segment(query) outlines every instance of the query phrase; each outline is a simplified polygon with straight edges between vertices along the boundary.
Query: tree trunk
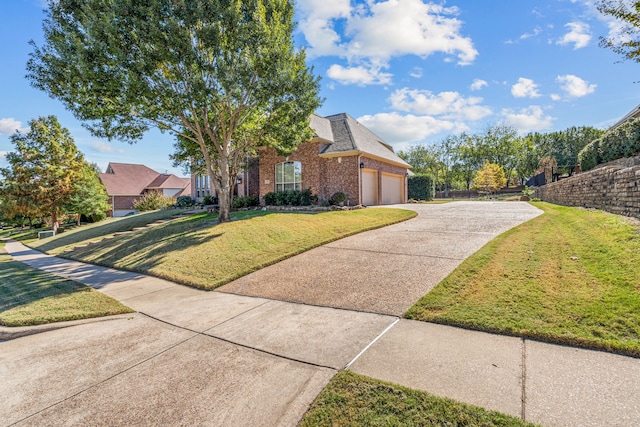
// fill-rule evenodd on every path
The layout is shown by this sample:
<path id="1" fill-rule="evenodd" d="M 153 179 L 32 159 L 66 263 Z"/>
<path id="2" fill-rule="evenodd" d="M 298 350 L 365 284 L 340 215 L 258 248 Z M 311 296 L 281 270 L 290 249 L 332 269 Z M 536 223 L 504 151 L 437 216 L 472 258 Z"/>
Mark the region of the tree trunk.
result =
<path id="1" fill-rule="evenodd" d="M 55 235 L 56 232 L 57 234 L 58 226 L 58 221 L 56 211 L 55 213 L 55 210 L 51 212 L 51 217 L 52 229 Z"/>

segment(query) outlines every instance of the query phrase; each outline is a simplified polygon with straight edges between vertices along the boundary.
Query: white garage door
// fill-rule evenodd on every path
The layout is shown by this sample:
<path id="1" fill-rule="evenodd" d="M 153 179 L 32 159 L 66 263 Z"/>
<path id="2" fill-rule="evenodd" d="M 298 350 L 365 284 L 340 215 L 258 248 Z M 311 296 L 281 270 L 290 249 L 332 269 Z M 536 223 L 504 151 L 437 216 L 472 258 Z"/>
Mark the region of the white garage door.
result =
<path id="1" fill-rule="evenodd" d="M 377 170 L 372 170 L 362 169 L 362 204 L 366 206 L 378 205 L 377 198 L 378 193 L 377 188 Z"/>
<path id="2" fill-rule="evenodd" d="M 399 175 L 385 174 L 383 172 L 382 179 L 382 204 L 391 204 L 404 203 L 404 177 Z"/>

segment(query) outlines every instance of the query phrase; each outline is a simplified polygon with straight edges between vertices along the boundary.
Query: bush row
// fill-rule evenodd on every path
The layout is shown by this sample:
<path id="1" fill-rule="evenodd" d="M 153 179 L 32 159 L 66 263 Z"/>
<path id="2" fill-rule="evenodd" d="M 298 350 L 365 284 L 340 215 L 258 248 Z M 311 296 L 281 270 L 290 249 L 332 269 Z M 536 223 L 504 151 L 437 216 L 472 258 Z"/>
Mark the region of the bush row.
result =
<path id="1" fill-rule="evenodd" d="M 420 175 L 421 176 L 410 176 L 408 179 L 408 195 L 409 199 L 420 200 L 432 200 L 435 193 L 435 189 L 433 177 Z"/>
<path id="2" fill-rule="evenodd" d="M 309 206 L 317 203 L 318 197 L 312 193 L 311 189 L 307 189 L 303 190 L 292 190 L 280 192 L 270 192 L 264 195 L 264 204 L 270 206 Z"/>
<path id="3" fill-rule="evenodd" d="M 640 118 L 631 120 L 616 128 L 606 132 L 604 136 L 591 142 L 582 149 L 579 154 L 579 162 L 582 171 L 586 171 L 592 169 L 600 164 L 626 157 L 634 156 L 640 153 Z"/>

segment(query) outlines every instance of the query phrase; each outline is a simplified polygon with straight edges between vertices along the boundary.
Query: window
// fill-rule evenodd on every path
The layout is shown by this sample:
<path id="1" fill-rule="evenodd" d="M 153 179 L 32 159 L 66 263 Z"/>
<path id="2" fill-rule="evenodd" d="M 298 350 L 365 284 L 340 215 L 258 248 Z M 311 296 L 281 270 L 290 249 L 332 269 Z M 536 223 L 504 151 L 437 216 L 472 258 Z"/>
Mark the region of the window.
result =
<path id="1" fill-rule="evenodd" d="M 279 192 L 291 190 L 301 190 L 301 162 L 284 162 L 276 165 L 276 169 L 275 182 L 276 186 L 275 190 Z"/>

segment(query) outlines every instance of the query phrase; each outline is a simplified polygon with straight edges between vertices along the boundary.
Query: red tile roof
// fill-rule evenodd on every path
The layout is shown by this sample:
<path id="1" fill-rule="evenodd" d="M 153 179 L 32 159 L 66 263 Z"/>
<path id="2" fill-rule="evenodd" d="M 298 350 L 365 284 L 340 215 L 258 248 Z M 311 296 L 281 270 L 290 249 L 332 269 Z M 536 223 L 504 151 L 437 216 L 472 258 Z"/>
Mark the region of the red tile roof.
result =
<path id="1" fill-rule="evenodd" d="M 109 163 L 106 172 L 100 174 L 100 178 L 107 190 L 108 195 L 113 196 L 134 196 L 142 194 L 146 189 L 177 189 L 181 190 L 180 195 L 190 195 L 190 178 L 180 178 L 171 174 L 161 174 L 143 165 L 136 164 L 114 163 Z"/>

